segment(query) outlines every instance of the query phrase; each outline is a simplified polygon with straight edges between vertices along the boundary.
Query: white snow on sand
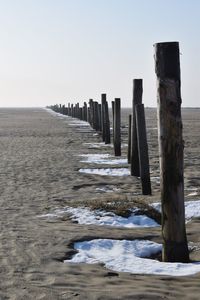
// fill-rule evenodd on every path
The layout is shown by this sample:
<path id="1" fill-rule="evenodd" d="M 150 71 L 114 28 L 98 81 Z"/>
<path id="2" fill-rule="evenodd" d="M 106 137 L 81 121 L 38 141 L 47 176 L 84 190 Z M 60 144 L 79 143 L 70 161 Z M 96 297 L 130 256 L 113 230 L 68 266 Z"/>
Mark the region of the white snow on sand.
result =
<path id="1" fill-rule="evenodd" d="M 197 196 L 199 194 L 196 192 L 191 192 L 193 193 L 189 193 L 188 196 Z"/>
<path id="2" fill-rule="evenodd" d="M 67 124 L 70 126 L 74 126 L 77 127 L 75 126 L 80 127 L 90 127 L 90 124 L 88 122 L 79 120 L 74 120 L 69 123 Z"/>
<path id="3" fill-rule="evenodd" d="M 67 118 L 71 118 L 69 116 L 61 114 L 61 113 L 56 112 L 51 109 L 47 108 L 44 108 L 44 110 L 45 110 L 52 115 L 56 117 L 63 118 L 63 119 Z"/>
<path id="4" fill-rule="evenodd" d="M 119 216 L 111 212 L 107 212 L 102 210 L 91 210 L 88 208 L 82 208 L 80 207 L 76 208 L 70 207 L 66 207 L 63 209 L 59 209 L 52 213 L 45 214 L 39 217 L 52 218 L 57 218 L 61 217 L 65 215 L 70 215 L 71 220 L 83 225 L 94 225 L 120 227 L 130 228 L 139 227 L 153 227 L 160 226 L 154 220 L 150 218 L 145 215 L 134 215 L 134 212 L 127 218 Z"/>
<path id="5" fill-rule="evenodd" d="M 84 160 L 81 160 L 81 162 L 86 163 L 103 164 L 114 165 L 127 164 L 127 159 L 119 158 L 112 158 L 113 156 L 109 154 L 81 154 L 83 155 L 79 155 L 79 156 L 84 158 Z"/>
<path id="6" fill-rule="evenodd" d="M 84 145 L 85 145 L 90 149 L 96 148 L 98 149 L 102 147 L 109 147 L 113 148 L 113 144 L 112 143 L 110 144 L 105 144 L 104 142 L 100 142 L 98 143 L 84 143 Z M 121 143 L 121 148 L 125 148 L 129 145 L 124 143 L 122 145 Z"/>
<path id="7" fill-rule="evenodd" d="M 111 188 L 106 186 L 101 186 L 103 187 L 96 188 L 95 191 L 104 193 L 108 193 L 119 192 L 122 190 L 120 188 L 116 188 L 116 187 Z"/>
<path id="8" fill-rule="evenodd" d="M 107 212 L 102 210 L 91 210 L 87 208 L 75 208 L 69 207 L 64 211 L 70 214 L 73 221 L 76 221 L 80 224 L 85 224 L 90 225 L 88 224 L 99 225 L 104 225 L 116 227 L 123 227 L 127 228 L 140 227 L 155 227 L 160 225 L 153 220 L 145 215 L 134 215 L 134 213 L 133 213 L 127 218 L 119 216 L 111 212 Z"/>
<path id="9" fill-rule="evenodd" d="M 106 268 L 119 272 L 128 272 L 136 274 L 152 274 L 159 275 L 182 276 L 191 275 L 200 272 L 200 262 L 194 263 L 166 263 L 157 261 L 152 259 L 144 258 L 142 257 L 148 257 L 161 251 L 162 249 L 162 245 L 151 241 L 145 240 L 134 240 L 132 241 L 126 240 L 98 239 L 88 241 L 75 243 L 74 246 L 78 253 L 73 256 L 71 260 L 66 260 L 63 262 L 70 263 L 86 263 L 90 264 L 99 263 L 104 263 Z"/>
<path id="10" fill-rule="evenodd" d="M 189 221 L 190 219 L 200 217 L 200 200 L 195 200 L 197 201 L 185 201 L 185 215 L 186 221 Z M 152 206 L 156 209 L 161 212 L 161 203 L 153 203 Z"/>
<path id="11" fill-rule="evenodd" d="M 107 176 L 129 176 L 130 174 L 130 170 L 127 168 L 107 168 L 93 169 L 85 168 L 83 169 L 79 169 L 79 172 L 82 173 L 90 174 L 94 175 Z"/>

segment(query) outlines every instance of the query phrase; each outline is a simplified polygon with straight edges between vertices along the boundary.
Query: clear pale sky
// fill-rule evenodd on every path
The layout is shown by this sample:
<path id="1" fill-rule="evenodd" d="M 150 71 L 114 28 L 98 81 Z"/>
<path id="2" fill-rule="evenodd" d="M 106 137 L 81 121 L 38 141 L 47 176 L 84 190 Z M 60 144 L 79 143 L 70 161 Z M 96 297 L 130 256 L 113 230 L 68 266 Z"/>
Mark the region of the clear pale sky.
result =
<path id="1" fill-rule="evenodd" d="M 153 44 L 157 42 L 180 41 L 181 59 L 182 95 L 183 106 L 200 106 L 200 0 L 62 0 L 0 0 L 0 107 L 7 106 L 11 107 L 22 106 L 26 107 L 43 106 L 59 103 L 71 103 L 88 101 L 89 98 L 99 101 L 101 93 L 107 93 L 109 102 L 120 97 L 122 102 L 122 106 L 130 107 L 132 103 L 132 78 L 143 78 L 143 101 L 146 106 L 156 106 L 156 78 L 154 69 Z"/>

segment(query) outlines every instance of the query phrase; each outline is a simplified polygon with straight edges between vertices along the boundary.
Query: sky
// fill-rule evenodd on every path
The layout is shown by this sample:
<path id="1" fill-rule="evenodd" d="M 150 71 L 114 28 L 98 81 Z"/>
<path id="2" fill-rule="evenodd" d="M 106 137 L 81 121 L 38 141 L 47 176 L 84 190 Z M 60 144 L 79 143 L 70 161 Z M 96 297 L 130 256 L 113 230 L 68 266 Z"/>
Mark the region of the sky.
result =
<path id="1" fill-rule="evenodd" d="M 153 44 L 160 42 L 178 41 L 180 45 L 182 100 L 182 106 L 196 107 L 200 106 L 200 90 L 197 86 L 200 82 L 200 0 L 57 0 L 0 0 L 0 107 L 42 107 L 53 104 L 82 103 L 90 99 L 100 101 L 102 93 L 106 93 L 109 102 L 117 98 L 121 98 L 122 107 L 132 107 L 132 81 L 136 78 L 143 78 L 143 102 L 146 107 L 157 106 L 156 93 L 156 77 L 154 67 L 154 53 Z"/>

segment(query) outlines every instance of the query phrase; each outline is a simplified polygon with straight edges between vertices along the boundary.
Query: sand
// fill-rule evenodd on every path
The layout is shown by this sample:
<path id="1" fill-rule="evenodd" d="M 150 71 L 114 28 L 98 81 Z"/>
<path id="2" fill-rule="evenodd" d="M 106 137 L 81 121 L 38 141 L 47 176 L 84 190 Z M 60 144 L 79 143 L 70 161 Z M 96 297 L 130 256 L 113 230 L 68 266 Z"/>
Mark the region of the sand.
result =
<path id="1" fill-rule="evenodd" d="M 139 199 L 149 202 L 154 202 L 160 200 L 158 153 L 156 123 L 156 111 L 152 109 L 147 109 L 146 116 L 148 135 L 153 195 L 144 197 L 141 194 L 140 180 L 129 176 L 121 177 L 102 176 L 79 173 L 79 169 L 88 167 L 86 163 L 80 162 L 79 154 L 98 153 L 106 153 L 113 154 L 113 149 L 109 147 L 88 149 L 86 142 L 93 143 L 101 142 L 101 138 L 88 129 L 83 131 L 81 127 L 69 126 L 68 120 L 53 116 L 43 109 L 0 109 L 0 151 L 1 155 L 0 164 L 0 205 L 1 209 L 0 228 L 0 299 L 119 299 L 199 299 L 200 287 L 200 273 L 192 276 L 178 277 L 168 276 L 138 275 L 126 273 L 111 272 L 101 264 L 92 265 L 63 263 L 64 259 L 72 252 L 72 245 L 74 241 L 102 238 L 126 239 L 144 238 L 157 242 L 161 242 L 160 228 L 111 228 L 106 226 L 80 225 L 72 222 L 67 216 L 54 219 L 41 218 L 38 216 L 68 205 L 82 205 L 100 200 L 107 201 L 114 199 L 121 199 L 125 201 L 128 197 Z M 200 109 L 183 109 L 185 149 L 185 196 L 186 200 L 200 199 L 200 160 L 199 149 Z M 187 224 L 187 231 L 188 241 L 198 247 L 200 243 L 199 229 L 200 225 L 200 220 L 196 219 Z M 123 143 L 127 143 L 127 127 L 129 110 L 123 110 L 122 123 L 124 127 L 122 135 Z M 112 193 L 103 193 L 97 189 L 103 186 L 121 189 Z M 191 255 L 192 259 L 200 260 L 200 254 L 198 250 Z M 121 153 L 126 156 L 126 147 Z M 98 167 L 90 164 L 90 167 Z M 195 195 L 191 195 L 195 189 Z"/>

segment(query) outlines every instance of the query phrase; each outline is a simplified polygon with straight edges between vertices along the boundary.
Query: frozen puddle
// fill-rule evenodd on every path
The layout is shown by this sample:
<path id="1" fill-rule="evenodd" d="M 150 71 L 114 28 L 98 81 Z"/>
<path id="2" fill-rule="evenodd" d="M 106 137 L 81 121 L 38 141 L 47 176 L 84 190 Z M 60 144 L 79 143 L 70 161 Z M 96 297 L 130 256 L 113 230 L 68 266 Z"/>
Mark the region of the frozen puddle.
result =
<path id="1" fill-rule="evenodd" d="M 136 274 L 152 274 L 159 275 L 182 276 L 191 275 L 200 272 L 200 263 L 168 263 L 160 262 L 156 260 L 145 258 L 143 257 L 148 257 L 161 251 L 162 249 L 162 245 L 151 241 L 145 240 L 135 240 L 133 241 L 125 240 L 99 239 L 95 239 L 90 241 L 78 242 L 74 244 L 74 248 L 79 252 L 73 256 L 72 259 L 63 261 L 66 263 L 88 263 L 86 264 L 104 263 L 106 268 L 119 272 L 128 272 Z"/>
<path id="2" fill-rule="evenodd" d="M 134 228 L 135 227 L 155 227 L 160 225 L 153 220 L 145 215 L 134 215 L 134 212 L 127 218 L 119 216 L 111 212 L 107 212 L 102 210 L 91 210 L 88 208 L 83 208 L 77 207 L 79 208 L 66 207 L 66 208 L 58 210 L 55 211 L 55 212 L 40 216 L 42 217 L 53 218 L 57 218 L 61 217 L 65 215 L 70 215 L 70 218 L 74 221 L 80 223 L 78 224 L 91 225 L 97 225 L 104 226 L 104 225 L 116 227 Z"/>
<path id="3" fill-rule="evenodd" d="M 188 222 L 190 219 L 200 217 L 200 200 L 196 200 L 198 201 L 185 201 L 185 217 Z M 152 206 L 156 209 L 161 212 L 161 203 L 153 203 Z"/>
<path id="4" fill-rule="evenodd" d="M 129 176 L 130 174 L 130 170 L 127 168 L 102 168 L 96 169 L 98 168 L 90 169 L 85 168 L 83 169 L 79 169 L 79 172 L 82 173 L 95 175 L 108 176 Z"/>
<path id="5" fill-rule="evenodd" d="M 83 160 L 79 161 L 85 163 L 103 164 L 114 165 L 127 164 L 127 159 L 121 159 L 123 158 L 118 159 L 114 159 L 112 155 L 108 154 L 83 154 L 78 156 L 83 157 Z"/>

